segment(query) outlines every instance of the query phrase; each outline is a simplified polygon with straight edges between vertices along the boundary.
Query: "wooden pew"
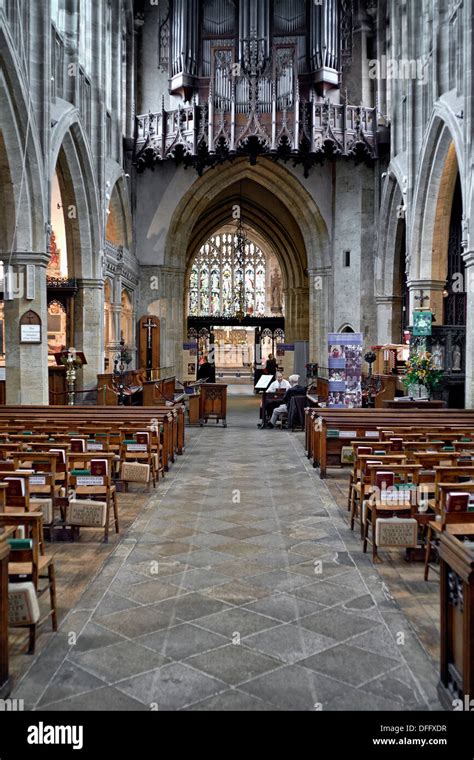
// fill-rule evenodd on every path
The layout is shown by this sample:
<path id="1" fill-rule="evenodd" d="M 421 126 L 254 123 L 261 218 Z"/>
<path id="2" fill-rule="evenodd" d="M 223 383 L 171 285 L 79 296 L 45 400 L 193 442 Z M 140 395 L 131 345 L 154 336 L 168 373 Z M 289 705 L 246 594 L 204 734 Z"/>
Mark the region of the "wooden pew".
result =
<path id="1" fill-rule="evenodd" d="M 66 422 L 70 426 L 84 424 L 110 424 L 137 425 L 148 427 L 155 418 L 163 427 L 163 437 L 165 469 L 169 469 L 169 464 L 174 461 L 176 455 L 183 455 L 185 448 L 185 424 L 184 405 L 173 406 L 155 407 L 150 408 L 128 407 L 54 407 L 54 417 L 46 417 L 48 407 L 41 406 L 23 407 L 4 407 L 0 409 L 0 422 L 5 421 L 13 423 L 21 416 L 23 424 L 32 424 L 41 420 L 42 425 L 49 426 L 49 432 L 62 422 Z"/>
<path id="2" fill-rule="evenodd" d="M 10 549 L 7 540 L 7 533 L 0 533 L 0 699 L 5 699 L 9 696 L 10 690 L 9 665 L 9 639 L 8 616 L 8 566 Z M 3 495 L 7 486 L 2 484 L 0 489 Z"/>
<path id="3" fill-rule="evenodd" d="M 463 438 L 469 431 L 474 432 L 474 410 L 438 410 L 434 411 L 404 410 L 395 413 L 390 410 L 359 409 L 355 410 L 327 410 L 317 409 L 315 413 L 315 418 L 308 436 L 308 453 L 313 462 L 313 466 L 320 468 L 320 476 L 324 479 L 327 475 L 327 466 L 334 464 L 339 465 L 342 446 L 348 446 L 352 440 L 365 439 L 368 445 L 378 440 L 382 429 L 393 430 L 400 426 L 436 431 L 444 426 L 450 430 L 446 434 L 452 440 L 458 435 Z"/>
<path id="4" fill-rule="evenodd" d="M 440 537 L 440 587 L 441 633 L 440 680 L 438 693 L 445 709 L 453 711 L 453 695 L 457 695 L 459 699 L 456 709 L 470 710 L 470 702 L 466 708 L 463 699 L 471 700 L 474 691 L 474 553 L 458 538 L 445 533 Z"/>

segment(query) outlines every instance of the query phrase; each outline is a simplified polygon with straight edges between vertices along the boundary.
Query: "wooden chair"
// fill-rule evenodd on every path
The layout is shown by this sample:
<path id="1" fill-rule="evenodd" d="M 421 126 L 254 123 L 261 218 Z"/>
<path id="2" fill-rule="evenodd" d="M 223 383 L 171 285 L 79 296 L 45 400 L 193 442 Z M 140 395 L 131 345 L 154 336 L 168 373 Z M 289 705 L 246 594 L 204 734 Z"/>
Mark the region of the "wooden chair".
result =
<path id="1" fill-rule="evenodd" d="M 393 516 L 413 516 L 417 507 L 419 496 L 418 490 L 421 465 L 405 464 L 391 465 L 386 469 L 394 476 L 395 486 L 408 486 L 407 490 L 393 491 L 388 494 L 388 498 L 384 502 L 383 493 L 378 492 L 376 481 L 381 469 L 380 467 L 372 465 L 368 466 L 368 471 L 370 482 L 370 495 L 366 502 L 366 514 L 363 529 L 363 552 L 367 553 L 368 545 L 372 544 L 372 559 L 374 563 L 379 559 L 376 541 L 376 526 L 378 518 L 385 518 Z"/>
<path id="2" fill-rule="evenodd" d="M 139 431 L 127 429 L 122 429 L 121 432 L 122 439 L 121 444 L 120 457 L 122 470 L 122 478 L 128 488 L 128 482 L 147 482 L 144 480 L 130 480 L 126 477 L 123 474 L 128 472 L 127 465 L 134 463 L 144 465 L 149 467 L 150 475 L 148 479 L 148 486 L 152 481 L 154 489 L 156 486 L 156 475 L 161 471 L 160 452 L 153 443 L 153 431 Z"/>
<path id="3" fill-rule="evenodd" d="M 113 522 L 117 535 L 119 531 L 119 520 L 116 488 L 112 481 L 111 473 L 115 457 L 114 453 L 102 454 L 68 454 L 69 473 L 68 477 L 70 489 L 75 493 L 74 505 L 80 507 L 80 501 L 90 502 L 93 507 L 93 502 L 106 503 L 103 525 L 99 527 L 96 516 L 92 524 L 80 524 L 80 520 L 74 520 L 73 524 L 78 527 L 96 529 L 103 526 L 104 533 L 104 543 L 108 543 L 111 518 L 113 513 Z M 99 475 L 92 475 L 93 462 L 106 462 L 108 471 Z M 75 468 L 81 466 L 87 467 L 89 474 L 80 474 Z M 66 514 L 66 522 L 70 518 Z"/>
<path id="4" fill-rule="evenodd" d="M 370 476 L 368 470 L 370 463 L 377 465 L 379 469 L 386 469 L 393 465 L 403 464 L 407 460 L 404 454 L 375 455 L 378 446 L 374 446 L 374 454 L 358 456 L 356 464 L 357 468 L 356 476 L 358 480 L 352 484 L 350 503 L 350 524 L 351 530 L 354 530 L 356 520 L 359 519 L 360 525 L 361 539 L 363 539 L 362 508 L 364 501 L 370 493 Z"/>
<path id="5" fill-rule="evenodd" d="M 53 557 L 40 553 L 40 538 L 42 522 L 42 515 L 38 513 L 28 514 L 23 513 L 11 514 L 0 513 L 0 528 L 13 527 L 18 528 L 24 525 L 28 530 L 28 537 L 24 548 L 15 549 L 11 551 L 9 563 L 9 581 L 13 583 L 32 582 L 38 599 L 49 592 L 50 598 L 50 611 L 42 618 L 25 626 L 20 625 L 17 627 L 27 627 L 29 631 L 29 654 L 33 654 L 35 650 L 36 634 L 37 627 L 51 617 L 53 631 L 57 631 L 56 580 Z M 47 581 L 46 585 L 42 586 L 41 581 Z"/>

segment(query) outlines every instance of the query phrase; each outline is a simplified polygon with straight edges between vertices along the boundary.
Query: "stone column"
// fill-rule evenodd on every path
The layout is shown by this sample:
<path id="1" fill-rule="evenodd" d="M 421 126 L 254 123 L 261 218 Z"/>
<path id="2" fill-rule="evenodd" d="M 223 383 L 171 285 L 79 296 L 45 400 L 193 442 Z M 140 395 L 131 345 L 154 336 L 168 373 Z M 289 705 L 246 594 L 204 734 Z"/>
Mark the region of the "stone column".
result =
<path id="1" fill-rule="evenodd" d="M 391 343 L 398 344 L 402 338 L 402 308 L 403 298 L 399 296 L 380 296 L 376 298 L 377 310 L 377 344 L 384 345 Z"/>
<path id="2" fill-rule="evenodd" d="M 82 370 L 82 377 L 77 384 L 82 383 L 82 389 L 91 389 L 97 386 L 97 375 L 104 371 L 103 343 L 104 305 L 104 279 L 79 279 L 78 284 L 78 293 L 75 300 L 75 332 L 74 336 L 75 348 L 84 353 L 88 363 Z"/>
<path id="3" fill-rule="evenodd" d="M 44 253 L 14 253 L 10 260 L 12 275 L 12 299 L 4 301 L 5 319 L 6 389 L 6 405 L 36 405 L 49 404 L 48 354 L 47 347 L 47 303 L 46 270 L 50 255 Z M 20 344 L 19 323 L 22 316 L 30 310 L 34 311 L 42 320 L 42 343 L 38 345 Z M 27 294 L 26 265 L 33 265 L 34 292 Z M 34 295 L 33 299 L 27 300 L 26 295 Z"/>
<path id="4" fill-rule="evenodd" d="M 309 286 L 309 327 L 310 349 L 309 354 L 311 362 L 315 362 L 323 367 L 327 367 L 328 357 L 327 335 L 330 330 L 329 310 L 332 270 L 331 266 L 313 269 L 308 271 L 310 285 Z"/>
<path id="5" fill-rule="evenodd" d="M 463 257 L 465 262 L 466 272 L 467 308 L 466 343 L 466 408 L 470 409 L 474 408 L 474 251 L 470 251 L 465 253 Z"/>
<path id="6" fill-rule="evenodd" d="M 148 267 L 141 267 L 141 283 L 140 294 L 141 300 L 140 317 L 148 314 L 160 318 L 161 334 L 161 369 L 167 369 L 169 374 L 174 374 L 178 377 L 182 377 L 183 353 L 183 343 L 186 336 L 185 309 L 184 293 L 185 289 L 185 269 L 166 267 Z"/>

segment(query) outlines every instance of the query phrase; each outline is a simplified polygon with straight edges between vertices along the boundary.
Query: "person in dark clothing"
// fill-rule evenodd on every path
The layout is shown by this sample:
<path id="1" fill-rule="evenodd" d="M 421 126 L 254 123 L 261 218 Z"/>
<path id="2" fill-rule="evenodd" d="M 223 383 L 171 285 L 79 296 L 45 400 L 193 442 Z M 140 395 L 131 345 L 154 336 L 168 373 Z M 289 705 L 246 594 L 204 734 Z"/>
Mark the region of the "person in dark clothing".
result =
<path id="1" fill-rule="evenodd" d="M 205 381 L 211 384 L 215 384 L 216 380 L 216 369 L 215 364 L 211 364 L 206 355 L 203 362 L 199 367 L 197 379 L 200 380 Z"/>
<path id="2" fill-rule="evenodd" d="M 277 360 L 275 358 L 273 354 L 270 354 L 268 358 L 265 366 L 265 370 L 267 375 L 271 375 L 274 379 L 275 378 L 278 368 Z"/>
<path id="3" fill-rule="evenodd" d="M 282 401 L 282 405 L 274 410 L 269 427 L 273 428 L 282 415 L 288 413 L 288 410 L 291 399 L 296 396 L 306 396 L 307 389 L 300 385 L 300 378 L 298 375 L 294 375 L 289 378 L 289 380 L 291 387 L 286 393 Z"/>

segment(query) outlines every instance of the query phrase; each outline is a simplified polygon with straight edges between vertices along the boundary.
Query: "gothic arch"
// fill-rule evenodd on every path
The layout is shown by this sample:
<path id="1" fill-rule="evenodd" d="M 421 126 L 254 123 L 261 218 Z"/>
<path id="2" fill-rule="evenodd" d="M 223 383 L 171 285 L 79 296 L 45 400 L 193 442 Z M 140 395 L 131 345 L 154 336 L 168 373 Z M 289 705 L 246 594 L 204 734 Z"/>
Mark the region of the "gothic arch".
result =
<path id="1" fill-rule="evenodd" d="M 168 232 L 165 249 L 165 265 L 185 269 L 191 235 L 199 220 L 205 215 L 215 199 L 222 193 L 222 189 L 248 179 L 259 185 L 277 198 L 294 218 L 300 230 L 304 242 L 308 269 L 321 268 L 330 266 L 329 235 L 326 224 L 314 200 L 295 176 L 284 167 L 264 159 L 260 160 L 256 166 L 252 166 L 243 158 L 227 166 L 220 167 L 218 171 L 208 171 L 204 176 L 197 180 L 183 196 L 174 213 Z"/>
<path id="2" fill-rule="evenodd" d="M 99 257 L 101 234 L 101 221 L 99 195 L 89 143 L 79 119 L 79 114 L 75 108 L 64 113 L 54 129 L 51 146 L 50 177 L 59 166 L 62 178 L 61 191 L 64 200 L 68 245 L 72 255 L 72 271 L 75 277 L 82 279 L 98 279 L 101 275 L 101 262 Z M 68 211 L 73 208 L 72 218 L 68 217 Z"/>
<path id="3" fill-rule="evenodd" d="M 46 192 L 41 170 L 43 162 L 36 125 L 29 103 L 28 89 L 21 73 L 22 69 L 11 46 L 10 39 L 3 25 L 0 26 L 0 149 L 2 154 L 1 167 L 5 174 L 8 190 L 7 206 L 4 216 L 8 231 L 7 237 L 10 241 L 10 250 L 40 252 L 44 250 L 45 240 L 45 221 L 48 217 L 45 198 Z M 20 212 L 16 232 L 16 243 L 13 239 L 16 215 Z M 23 176 L 23 157 L 25 153 L 25 173 Z"/>
<path id="4" fill-rule="evenodd" d="M 436 253 L 437 235 L 441 235 L 442 215 L 442 207 L 445 183 L 451 181 L 455 161 L 457 170 L 460 174 L 464 201 L 465 199 L 465 181 L 463 165 L 459 158 L 463 153 L 463 142 L 458 123 L 453 115 L 439 105 L 435 110 L 425 138 L 417 181 L 415 187 L 410 221 L 409 244 L 408 248 L 410 269 L 409 274 L 411 281 L 437 279 L 439 274 Z"/>
<path id="5" fill-rule="evenodd" d="M 189 188 L 176 208 L 170 223 L 165 246 L 165 267 L 172 272 L 176 282 L 184 290 L 184 279 L 189 262 L 200 246 L 219 229 L 232 220 L 232 205 L 241 201 L 244 221 L 266 240 L 269 248 L 275 251 L 280 264 L 287 293 L 287 323 L 291 340 L 309 340 L 311 356 L 322 362 L 325 351 L 326 334 L 329 328 L 328 293 L 318 293 L 311 285 L 317 271 L 331 272 L 329 233 L 319 208 L 297 178 L 285 168 L 263 158 L 253 167 L 243 158 L 227 166 L 220 167 L 218 171 L 209 171 Z M 182 333 L 174 337 L 175 348 L 164 346 L 167 356 L 161 359 L 170 365 L 179 366 L 178 349 L 184 330 L 185 298 L 178 311 L 174 310 L 173 321 L 182 323 Z M 257 190 L 265 197 L 267 202 L 258 199 L 252 189 Z M 248 190 L 240 196 L 241 185 Z M 272 214 L 272 203 L 279 211 Z"/>
<path id="6" fill-rule="evenodd" d="M 400 225 L 400 209 L 403 205 L 404 201 L 400 182 L 395 173 L 391 169 L 386 180 L 383 192 L 380 213 L 381 222 L 378 241 L 376 265 L 376 297 L 387 296 L 396 292 L 397 271 L 399 266 L 399 252 L 397 248 L 397 231 Z"/>
<path id="7" fill-rule="evenodd" d="M 113 244 L 120 245 L 131 251 L 133 243 L 133 231 L 131 214 L 127 188 L 121 171 L 117 165 L 114 179 L 110 181 L 110 188 L 108 193 L 110 197 L 107 209 L 111 214 L 108 218 L 106 229 L 106 239 Z M 111 227 L 110 223 L 113 214 L 114 226 L 113 234 L 111 237 Z"/>

